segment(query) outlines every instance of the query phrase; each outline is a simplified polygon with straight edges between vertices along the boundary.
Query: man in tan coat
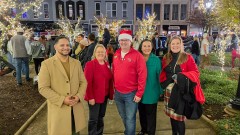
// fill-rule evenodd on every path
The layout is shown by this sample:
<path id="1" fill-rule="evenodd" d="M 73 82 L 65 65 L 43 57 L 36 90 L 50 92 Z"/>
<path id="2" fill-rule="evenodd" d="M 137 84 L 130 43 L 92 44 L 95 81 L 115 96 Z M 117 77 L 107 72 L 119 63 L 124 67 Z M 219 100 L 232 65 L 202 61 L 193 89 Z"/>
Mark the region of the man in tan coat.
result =
<path id="1" fill-rule="evenodd" d="M 86 127 L 86 123 L 83 105 L 82 101 L 84 96 L 87 84 L 81 65 L 79 61 L 72 58 L 68 55 L 70 51 L 69 40 L 65 36 L 60 36 L 54 41 L 56 42 L 54 46 L 56 53 L 54 56 L 42 62 L 41 68 L 39 74 L 39 78 L 38 85 L 40 94 L 44 96 L 47 100 L 48 106 L 48 135 L 69 135 L 77 133 L 85 127 Z"/>

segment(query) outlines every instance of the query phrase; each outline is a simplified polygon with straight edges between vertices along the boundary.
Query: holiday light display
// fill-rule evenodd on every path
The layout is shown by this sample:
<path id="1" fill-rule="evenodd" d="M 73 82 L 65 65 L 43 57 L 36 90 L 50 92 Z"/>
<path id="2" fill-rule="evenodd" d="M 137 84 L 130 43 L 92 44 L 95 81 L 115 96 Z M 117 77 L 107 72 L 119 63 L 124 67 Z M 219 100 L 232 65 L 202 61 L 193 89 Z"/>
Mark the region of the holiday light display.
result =
<path id="1" fill-rule="evenodd" d="M 103 15 L 102 13 L 100 17 L 98 17 L 94 16 L 95 20 L 96 25 L 97 23 L 98 29 L 98 36 L 99 40 L 102 40 L 102 37 L 104 33 L 104 28 L 106 28 L 107 20 L 107 18 L 103 16 Z"/>
<path id="2" fill-rule="evenodd" d="M 200 6 L 198 6 L 201 11 L 205 13 L 213 10 L 217 4 L 218 0 L 200 0 L 198 1 L 199 5 Z"/>
<path id="3" fill-rule="evenodd" d="M 208 15 L 206 22 L 208 22 L 210 24 L 214 23 L 214 25 L 219 27 L 221 30 L 222 34 L 227 35 L 224 39 L 223 37 L 220 42 L 219 40 L 219 45 L 213 45 L 218 48 L 216 48 L 216 54 L 222 66 L 222 70 L 224 70 L 225 58 L 225 54 L 226 48 L 230 46 L 231 44 L 231 35 L 234 34 L 238 34 L 240 31 L 240 8 L 239 10 L 240 5 L 240 1 L 238 0 L 199 0 L 199 8 L 204 14 Z"/>
<path id="4" fill-rule="evenodd" d="M 83 29 L 80 27 L 80 24 L 81 18 L 78 18 L 77 23 L 74 28 L 70 20 L 66 17 L 61 16 L 57 23 L 57 25 L 61 28 L 62 32 L 61 34 L 62 34 L 70 38 L 70 37 L 79 35 L 80 34 L 84 33 Z"/>
<path id="5" fill-rule="evenodd" d="M 16 33 L 16 29 L 20 27 L 24 29 L 26 29 L 25 27 L 21 26 L 20 20 L 23 13 L 27 12 L 29 10 L 33 7 L 35 7 L 34 10 L 34 12 L 38 12 L 40 14 L 42 13 L 38 10 L 41 8 L 41 3 L 45 0 L 39 0 L 28 2 L 20 3 L 16 0 L 1 0 L 0 9 L 0 18 L 4 19 L 3 20 L 3 24 L 1 21 L 0 26 L 1 33 L 0 40 L 0 45 L 2 45 L 3 41 L 6 38 L 7 34 L 13 34 L 13 37 Z M 19 10 L 20 12 L 18 13 L 13 17 L 10 16 L 9 11 L 14 8 Z M 28 29 L 27 31 L 29 31 Z M 27 35 L 29 35 L 28 33 Z"/>
<path id="6" fill-rule="evenodd" d="M 122 25 L 125 24 L 125 20 L 119 20 L 107 21 L 107 17 L 103 16 L 103 15 L 102 13 L 100 17 L 98 17 L 94 16 L 95 20 L 96 25 L 97 23 L 98 29 L 98 35 L 99 41 L 101 41 L 104 33 L 104 28 L 107 28 L 107 24 L 109 27 L 109 31 L 112 38 L 116 38 L 119 27 L 120 29 Z"/>
<path id="7" fill-rule="evenodd" d="M 236 32 L 234 33 L 239 33 L 240 31 L 240 8 L 239 10 L 240 5 L 240 1 L 238 0 L 219 0 L 218 3 L 215 8 L 213 12 L 214 15 L 216 19 L 216 21 L 215 21 L 217 25 L 225 30 L 230 30 Z"/>
<path id="8" fill-rule="evenodd" d="M 125 24 L 125 20 L 115 20 L 110 23 L 109 24 L 109 29 L 111 37 L 114 39 L 117 37 L 118 33 L 117 34 L 119 27 L 120 29 L 122 25 Z"/>
<path id="9" fill-rule="evenodd" d="M 60 18 L 57 23 L 61 29 L 59 33 L 64 35 L 68 37 L 70 42 L 70 45 L 73 46 L 74 40 L 75 37 L 80 34 L 84 33 L 83 29 L 80 26 L 80 24 L 81 18 L 78 18 L 77 23 L 75 26 L 75 28 L 72 24 L 70 20 L 66 17 L 62 16 L 62 14 L 60 14 Z"/>
<path id="10" fill-rule="evenodd" d="M 138 17 L 137 21 L 139 22 L 139 28 L 136 34 L 137 34 L 140 40 L 143 40 L 147 38 L 150 39 L 152 38 L 155 32 L 156 26 L 154 21 L 156 17 L 156 15 L 154 12 L 153 15 L 148 14 L 146 18 L 147 19 L 140 20 Z"/>

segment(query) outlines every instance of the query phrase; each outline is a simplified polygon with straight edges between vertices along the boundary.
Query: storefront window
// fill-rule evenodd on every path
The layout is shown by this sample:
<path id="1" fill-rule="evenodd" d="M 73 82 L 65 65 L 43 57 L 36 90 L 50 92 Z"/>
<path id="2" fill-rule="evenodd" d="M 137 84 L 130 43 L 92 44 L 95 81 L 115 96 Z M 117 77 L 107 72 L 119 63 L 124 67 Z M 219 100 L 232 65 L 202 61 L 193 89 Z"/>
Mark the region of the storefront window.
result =
<path id="1" fill-rule="evenodd" d="M 64 9 L 64 2 L 60 0 L 59 0 L 55 2 L 56 8 L 56 17 L 59 19 L 61 16 L 65 16 Z"/>

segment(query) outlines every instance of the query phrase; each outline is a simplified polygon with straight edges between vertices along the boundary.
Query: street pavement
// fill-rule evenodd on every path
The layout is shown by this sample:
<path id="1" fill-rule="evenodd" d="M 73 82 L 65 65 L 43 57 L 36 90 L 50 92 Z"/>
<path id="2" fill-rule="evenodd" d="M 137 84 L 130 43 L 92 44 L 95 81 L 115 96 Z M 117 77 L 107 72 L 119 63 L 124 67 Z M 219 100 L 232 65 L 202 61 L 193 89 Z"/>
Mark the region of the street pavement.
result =
<path id="1" fill-rule="evenodd" d="M 111 104 L 108 104 L 107 109 L 107 111 L 104 120 L 105 125 L 104 130 L 104 135 L 123 135 L 124 129 L 124 127 L 120 117 L 117 110 L 115 103 Z M 44 108 L 37 116 L 34 120 L 25 131 L 22 135 L 47 135 L 47 106 L 44 107 Z M 186 135 L 214 135 L 216 134 L 209 124 L 202 119 L 198 119 L 200 120 L 186 120 Z M 156 135 L 171 135 L 171 127 L 169 117 L 164 114 L 163 109 L 163 102 L 158 102 L 157 117 L 157 122 Z M 137 113 L 136 129 L 136 133 L 140 131 L 140 124 L 138 115 Z M 84 130 L 79 133 L 82 135 L 87 135 L 87 128 L 84 129 Z M 88 108 L 86 103 L 84 105 L 86 110 L 86 114 L 88 118 Z"/>

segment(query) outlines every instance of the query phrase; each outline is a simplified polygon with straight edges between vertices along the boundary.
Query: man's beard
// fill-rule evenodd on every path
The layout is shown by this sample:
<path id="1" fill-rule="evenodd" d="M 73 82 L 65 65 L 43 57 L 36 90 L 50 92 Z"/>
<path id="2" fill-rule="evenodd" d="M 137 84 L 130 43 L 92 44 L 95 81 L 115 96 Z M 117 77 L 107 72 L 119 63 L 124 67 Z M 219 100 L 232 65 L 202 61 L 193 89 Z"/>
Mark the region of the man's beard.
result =
<path id="1" fill-rule="evenodd" d="M 68 54 L 65 54 L 59 51 L 57 51 L 60 55 L 65 56 L 69 56 L 69 52 L 70 52 L 69 50 Z"/>

